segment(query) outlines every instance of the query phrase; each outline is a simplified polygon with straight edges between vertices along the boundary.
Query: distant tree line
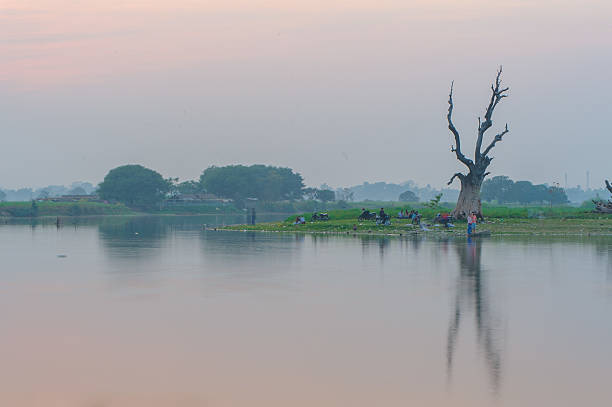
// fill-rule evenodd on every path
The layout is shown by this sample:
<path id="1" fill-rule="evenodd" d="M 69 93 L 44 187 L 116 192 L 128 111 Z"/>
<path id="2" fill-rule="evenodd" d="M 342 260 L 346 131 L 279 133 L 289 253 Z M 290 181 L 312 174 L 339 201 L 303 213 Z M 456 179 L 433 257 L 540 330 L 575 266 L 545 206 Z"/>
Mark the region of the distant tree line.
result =
<path id="1" fill-rule="evenodd" d="M 425 201 L 432 199 L 442 192 L 442 201 L 447 202 L 456 200 L 459 195 L 459 190 L 447 188 L 437 189 L 430 186 L 420 187 L 413 181 L 407 181 L 399 184 L 382 182 L 370 183 L 368 182 L 343 189 L 349 192 L 355 201 L 364 201 L 368 200 L 379 201 L 403 201 L 400 195 L 407 191 L 413 192 L 417 199 L 407 196 L 405 198 L 412 202 Z"/>
<path id="2" fill-rule="evenodd" d="M 178 178 L 165 179 L 157 172 L 139 165 L 126 165 L 111 169 L 97 189 L 90 183 L 77 182 L 68 187 L 52 186 L 36 189 L 24 188 L 17 190 L 0 189 L 0 201 L 29 201 L 34 199 L 64 195 L 83 195 L 96 193 L 103 199 L 119 202 L 135 207 L 154 207 L 164 199 L 187 194 L 213 194 L 221 198 L 233 199 L 238 207 L 248 198 L 256 198 L 261 202 L 306 201 L 324 202 L 339 201 L 363 201 L 367 200 L 416 202 L 429 200 L 443 192 L 442 201 L 450 201 L 457 198 L 458 191 L 447 189 L 438 190 L 430 186 L 418 187 L 412 180 L 401 184 L 379 182 L 332 190 L 325 184 L 318 188 L 305 188 L 302 175 L 289 168 L 260 165 L 233 165 L 220 167 L 212 166 L 203 171 L 199 179 L 179 182 Z M 601 196 L 607 196 L 605 189 L 584 191 L 578 187 L 566 191 L 557 186 L 535 185 L 528 181 L 514 181 L 504 175 L 485 180 L 481 193 L 482 200 L 491 202 L 527 204 L 542 203 L 565 204 L 569 195 L 573 202 L 581 202 Z"/>
<path id="3" fill-rule="evenodd" d="M 32 189 L 34 188 L 5 189 L 0 188 L 0 201 L 29 201 L 33 199 L 52 197 L 56 197 L 64 195 L 88 195 L 95 192 L 95 186 L 88 182 L 73 182 L 70 186 L 56 185 L 51 185 L 41 188 Z"/>
<path id="4" fill-rule="evenodd" d="M 399 195 L 399 201 L 406 202 L 417 202 L 420 200 L 419 199 L 415 193 L 409 190 L 407 190 Z M 442 194 L 439 194 L 440 198 L 442 197 Z"/>
<path id="5" fill-rule="evenodd" d="M 528 181 L 514 181 L 506 176 L 496 176 L 483 182 L 481 192 L 481 199 L 484 201 L 495 201 L 500 204 L 515 203 L 523 204 L 550 203 L 554 205 L 565 204 L 569 202 L 564 189 L 558 186 L 550 186 L 542 184 L 535 185 Z"/>
<path id="6" fill-rule="evenodd" d="M 311 198 L 323 201 L 334 200 L 334 192 L 306 189 L 301 175 L 288 168 L 260 165 L 245 166 L 241 165 L 233 165 L 221 167 L 212 166 L 204 170 L 198 181 L 193 180 L 181 182 L 176 178 L 165 179 L 157 172 L 139 165 L 124 165 L 111 170 L 105 177 L 103 182 L 99 186 L 97 191 L 101 199 L 122 202 L 129 206 L 146 208 L 154 206 L 169 197 L 190 194 L 213 194 L 222 198 L 232 199 L 238 206 L 242 206 L 247 198 L 255 198 L 262 201 L 273 201 L 300 200 L 310 194 Z"/>

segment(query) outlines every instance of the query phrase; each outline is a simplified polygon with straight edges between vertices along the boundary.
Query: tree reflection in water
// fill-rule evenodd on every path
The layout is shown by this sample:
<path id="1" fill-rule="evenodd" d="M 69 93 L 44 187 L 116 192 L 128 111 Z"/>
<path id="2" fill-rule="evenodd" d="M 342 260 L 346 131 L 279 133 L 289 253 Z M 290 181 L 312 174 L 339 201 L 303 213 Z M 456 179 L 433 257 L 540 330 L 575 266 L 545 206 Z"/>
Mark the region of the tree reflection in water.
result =
<path id="1" fill-rule="evenodd" d="M 486 274 L 481 265 L 482 243 L 481 239 L 468 239 L 467 245 L 455 244 L 459 260 L 460 267 L 456 290 L 454 309 L 449 323 L 446 354 L 447 358 L 447 376 L 450 382 L 460 325 L 466 314 L 473 312 L 475 317 L 476 337 L 479 345 L 482 349 L 485 358 L 493 392 L 497 393 L 501 384 L 502 361 L 501 353 L 500 326 L 499 320 L 494 315 L 486 279 Z"/>

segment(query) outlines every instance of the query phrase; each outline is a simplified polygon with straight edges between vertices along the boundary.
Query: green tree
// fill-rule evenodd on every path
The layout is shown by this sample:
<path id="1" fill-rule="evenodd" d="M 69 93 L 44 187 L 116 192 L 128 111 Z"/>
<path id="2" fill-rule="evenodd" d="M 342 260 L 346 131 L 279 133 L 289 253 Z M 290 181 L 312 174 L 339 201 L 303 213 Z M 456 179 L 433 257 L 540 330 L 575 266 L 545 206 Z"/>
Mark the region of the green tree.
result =
<path id="1" fill-rule="evenodd" d="M 568 203 L 569 201 L 566 194 L 564 189 L 560 187 L 556 186 L 555 186 L 548 188 L 548 198 L 549 202 L 553 205 L 557 205 L 564 204 Z"/>
<path id="2" fill-rule="evenodd" d="M 262 201 L 273 201 L 301 199 L 304 186 L 301 175 L 288 168 L 259 165 L 246 166 L 240 165 L 230 165 L 232 166 L 219 167 L 213 166 L 206 169 L 200 177 L 200 183 L 207 192 L 226 198 L 230 198 L 239 201 L 252 197 L 257 198 Z"/>
<path id="3" fill-rule="evenodd" d="M 178 191 L 182 194 L 191 194 L 204 193 L 205 191 L 200 182 L 193 180 L 188 180 L 190 181 L 185 181 L 178 184 L 177 187 Z"/>
<path id="4" fill-rule="evenodd" d="M 441 193 L 439 193 L 432 199 L 428 202 L 423 204 L 425 206 L 432 209 L 437 209 L 440 205 L 440 201 L 443 194 Z"/>
<path id="5" fill-rule="evenodd" d="M 495 200 L 499 203 L 504 203 L 511 202 L 510 192 L 514 183 L 515 182 L 506 176 L 496 176 L 492 178 L 484 181 L 482 185 L 481 194 L 482 200 L 487 201 L 491 201 Z"/>
<path id="6" fill-rule="evenodd" d="M 335 192 L 331 190 L 328 190 L 325 189 L 321 190 L 317 190 L 316 195 L 317 199 L 318 199 L 323 202 L 327 202 L 334 201 L 335 199 Z"/>
<path id="7" fill-rule="evenodd" d="M 399 201 L 408 202 L 417 202 L 420 200 L 419 199 L 415 193 L 409 190 L 407 190 L 399 195 Z"/>
<path id="8" fill-rule="evenodd" d="M 150 207 L 161 201 L 170 188 L 169 183 L 157 172 L 139 165 L 124 165 L 111 170 L 105 177 L 103 182 L 99 186 L 98 193 L 102 199 L 118 201 L 130 206 L 145 207 Z"/>

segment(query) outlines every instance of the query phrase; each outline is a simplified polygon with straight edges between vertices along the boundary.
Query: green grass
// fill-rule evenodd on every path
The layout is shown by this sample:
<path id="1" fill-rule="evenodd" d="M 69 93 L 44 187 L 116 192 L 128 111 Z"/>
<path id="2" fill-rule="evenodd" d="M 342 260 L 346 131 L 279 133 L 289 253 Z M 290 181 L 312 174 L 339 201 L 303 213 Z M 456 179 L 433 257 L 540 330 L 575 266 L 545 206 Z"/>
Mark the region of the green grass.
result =
<path id="1" fill-rule="evenodd" d="M 612 216 L 590 213 L 583 208 L 565 207 L 506 207 L 484 206 L 483 211 L 486 220 L 477 226 L 478 231 L 488 230 L 495 235 L 595 235 L 612 236 Z M 454 228 L 437 227 L 431 224 L 436 213 L 448 211 L 448 208 L 424 208 L 419 210 L 423 217 L 423 224 L 430 224 L 429 231 L 425 231 L 406 220 L 393 218 L 391 226 L 377 226 L 374 221 L 367 221 L 357 222 L 361 209 L 333 210 L 328 212 L 331 220 L 325 221 L 310 222 L 311 214 L 300 214 L 306 217 L 307 223 L 303 225 L 293 225 L 297 215 L 292 215 L 282 222 L 268 223 L 263 223 L 255 225 L 239 225 L 224 227 L 230 230 L 253 230 L 257 231 L 290 232 L 357 234 L 429 234 L 466 235 L 466 221 L 457 221 Z M 389 211 L 392 216 L 398 211 L 397 207 L 393 212 Z"/>
<path id="2" fill-rule="evenodd" d="M 593 213 L 590 210 L 583 207 L 561 206 L 525 206 L 515 207 L 495 206 L 483 204 L 483 215 L 487 218 L 525 218 L 570 219 L 595 219 L 602 215 Z"/>

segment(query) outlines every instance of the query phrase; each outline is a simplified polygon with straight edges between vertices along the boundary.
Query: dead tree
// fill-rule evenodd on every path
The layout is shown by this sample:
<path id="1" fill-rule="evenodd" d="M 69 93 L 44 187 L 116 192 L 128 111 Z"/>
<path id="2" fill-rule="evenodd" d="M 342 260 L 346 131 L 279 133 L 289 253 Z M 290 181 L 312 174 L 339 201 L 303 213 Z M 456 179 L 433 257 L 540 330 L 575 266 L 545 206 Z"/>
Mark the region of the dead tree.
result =
<path id="1" fill-rule="evenodd" d="M 461 148 L 460 134 L 452 122 L 453 102 L 453 82 L 451 85 L 447 118 L 448 126 L 454 137 L 455 145 L 451 147 L 451 152 L 455 153 L 457 159 L 468 168 L 468 174 L 458 173 L 454 174 L 448 183 L 449 186 L 455 178 L 459 178 L 461 185 L 461 190 L 453 216 L 459 219 L 464 219 L 468 214 L 475 212 L 480 219 L 482 219 L 482 211 L 480 195 L 481 187 L 485 177 L 490 173 L 485 171 L 494 157 L 489 157 L 490 152 L 509 130 L 507 123 L 503 130 L 497 134 L 482 152 L 482 146 L 485 133 L 493 126 L 492 117 L 495 109 L 501 100 L 508 96 L 509 87 L 501 88 L 501 81 L 502 69 L 500 66 L 494 83 L 491 87 L 492 94 L 484 116 L 484 121 L 479 116 L 478 134 L 473 161 L 464 155 Z"/>
<path id="2" fill-rule="evenodd" d="M 612 200 L 610 200 L 606 202 L 602 200 L 592 200 L 595 205 L 595 212 L 600 213 L 612 214 Z M 607 189 L 612 193 L 612 186 L 607 179 L 606 181 L 605 179 L 605 184 Z"/>

